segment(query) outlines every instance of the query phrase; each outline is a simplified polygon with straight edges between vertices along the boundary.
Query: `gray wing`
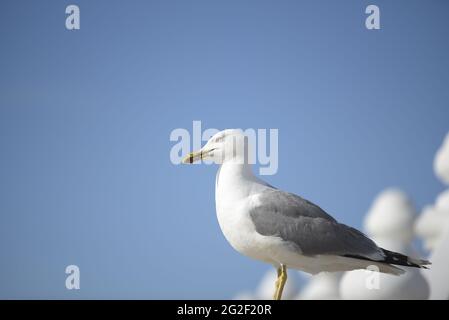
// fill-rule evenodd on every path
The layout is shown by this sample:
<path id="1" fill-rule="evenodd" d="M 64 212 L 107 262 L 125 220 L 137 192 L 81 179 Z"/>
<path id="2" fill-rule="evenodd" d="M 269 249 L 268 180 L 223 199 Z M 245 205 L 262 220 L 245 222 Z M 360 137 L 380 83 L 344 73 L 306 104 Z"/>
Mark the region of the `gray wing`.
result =
<path id="1" fill-rule="evenodd" d="M 296 195 L 275 189 L 269 189 L 259 194 L 259 202 L 250 211 L 250 216 L 258 233 L 267 236 L 273 236 L 278 237 L 294 246 L 304 255 L 330 255 L 351 256 L 379 261 L 384 259 L 384 255 L 379 247 L 371 240 L 358 230 L 339 223 L 318 206 Z"/>

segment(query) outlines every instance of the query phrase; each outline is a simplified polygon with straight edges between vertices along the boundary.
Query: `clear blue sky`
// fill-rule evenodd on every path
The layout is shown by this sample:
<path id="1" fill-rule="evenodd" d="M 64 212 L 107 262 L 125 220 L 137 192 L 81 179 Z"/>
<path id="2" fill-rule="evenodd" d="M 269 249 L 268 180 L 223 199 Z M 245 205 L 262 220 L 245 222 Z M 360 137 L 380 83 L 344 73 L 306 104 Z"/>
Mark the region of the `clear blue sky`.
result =
<path id="1" fill-rule="evenodd" d="M 171 130 L 192 127 L 192 120 L 201 120 L 206 128 L 279 128 L 279 172 L 266 178 L 271 184 L 313 200 L 342 222 L 361 228 L 364 215 L 376 195 L 387 186 L 398 186 L 411 195 L 419 208 L 428 203 L 443 189 L 431 170 L 434 155 L 449 127 L 449 3 L 445 1 L 208 1 L 3 1 L 0 16 L 0 298 L 229 298 L 241 290 L 254 288 L 269 266 L 237 254 L 223 238 L 215 216 L 214 185 L 216 166 L 173 166 L 169 160 Z M 364 25 L 366 5 L 374 3 L 381 8 L 381 31 L 368 31 Z M 81 31 L 65 30 L 65 6 L 74 3 L 81 8 Z M 64 269 L 71 263 L 81 268 L 81 291 L 66 291 Z"/>

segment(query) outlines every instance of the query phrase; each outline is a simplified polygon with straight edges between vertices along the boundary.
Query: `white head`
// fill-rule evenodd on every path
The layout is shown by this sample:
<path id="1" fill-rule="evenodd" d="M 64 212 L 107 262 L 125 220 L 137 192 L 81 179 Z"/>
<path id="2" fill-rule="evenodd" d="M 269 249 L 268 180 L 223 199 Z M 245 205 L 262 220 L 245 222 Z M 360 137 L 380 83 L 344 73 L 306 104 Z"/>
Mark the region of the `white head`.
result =
<path id="1" fill-rule="evenodd" d="M 227 129 L 217 133 L 209 139 L 207 143 L 199 150 L 191 153 L 183 159 L 183 163 L 192 163 L 201 159 L 211 159 L 217 164 L 221 164 L 227 162 L 233 162 L 241 164 L 248 163 L 249 154 L 248 150 L 249 150 L 248 138 L 246 137 L 241 129 Z"/>

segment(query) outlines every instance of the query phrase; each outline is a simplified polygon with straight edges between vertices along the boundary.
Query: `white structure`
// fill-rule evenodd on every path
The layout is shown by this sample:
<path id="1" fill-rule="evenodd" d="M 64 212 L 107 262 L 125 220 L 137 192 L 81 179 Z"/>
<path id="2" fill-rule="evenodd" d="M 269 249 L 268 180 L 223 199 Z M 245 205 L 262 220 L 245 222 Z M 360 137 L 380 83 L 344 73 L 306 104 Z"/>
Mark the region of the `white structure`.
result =
<path id="1" fill-rule="evenodd" d="M 449 189 L 440 194 L 437 198 L 435 204 L 430 206 L 425 207 L 422 213 L 416 223 L 415 228 L 415 233 L 424 240 L 424 245 L 427 250 L 432 251 L 438 244 L 444 235 L 444 231 L 449 223 Z M 442 145 L 437 152 L 434 159 L 434 170 L 437 177 L 442 181 L 449 185 L 449 132 L 445 138 Z"/>
<path id="2" fill-rule="evenodd" d="M 427 279 L 431 289 L 430 299 L 439 299 L 449 300 L 449 232 L 449 226 L 447 226 L 443 233 L 444 235 L 441 240 L 436 246 L 430 258 L 432 265 L 431 269 L 425 273 L 426 279 Z"/>
<path id="3" fill-rule="evenodd" d="M 415 231 L 418 236 L 422 238 L 424 242 L 424 247 L 431 252 L 440 242 L 449 223 L 449 189 L 440 194 L 437 198 L 435 205 L 425 207 L 422 213 L 418 219 L 415 226 Z"/>
<path id="4" fill-rule="evenodd" d="M 432 263 L 431 269 L 424 274 L 431 288 L 430 299 L 449 299 L 449 189 L 439 194 L 434 205 L 428 206 L 424 209 L 415 226 L 416 234 L 423 239 L 425 248 L 432 252 L 429 259 Z M 445 138 L 434 159 L 434 170 L 437 177 L 443 182 L 449 185 L 449 132 Z"/>
<path id="5" fill-rule="evenodd" d="M 390 188 L 381 193 L 374 201 L 365 218 L 364 227 L 367 234 L 376 238 L 379 246 L 391 246 L 384 249 L 395 250 L 391 245 L 402 247 L 403 244 L 408 244 L 413 238 L 413 226 L 416 215 L 416 211 L 413 204 L 404 192 L 398 189 Z"/>
<path id="6" fill-rule="evenodd" d="M 327 273 L 323 272 L 318 274 L 311 277 L 309 282 L 301 292 L 297 295 L 296 299 L 301 300 L 340 300 L 339 285 L 342 273 Z"/>
<path id="7" fill-rule="evenodd" d="M 435 173 L 440 180 L 446 184 L 449 185 L 449 133 L 447 133 L 442 145 L 439 150 L 438 150 L 434 159 L 434 169 Z"/>
<path id="8" fill-rule="evenodd" d="M 411 244 L 413 237 L 413 224 L 416 214 L 414 207 L 406 194 L 399 190 L 395 189 L 387 189 L 376 198 L 366 217 L 364 225 L 367 233 L 378 245 L 386 249 L 395 251 L 414 256 Z M 429 295 L 429 288 L 425 279 L 421 274 L 421 270 L 413 268 L 401 267 L 408 272 L 404 275 L 398 276 L 388 275 L 366 270 L 359 270 L 348 272 L 344 274 L 340 283 L 340 294 L 343 299 L 427 299 Z"/>

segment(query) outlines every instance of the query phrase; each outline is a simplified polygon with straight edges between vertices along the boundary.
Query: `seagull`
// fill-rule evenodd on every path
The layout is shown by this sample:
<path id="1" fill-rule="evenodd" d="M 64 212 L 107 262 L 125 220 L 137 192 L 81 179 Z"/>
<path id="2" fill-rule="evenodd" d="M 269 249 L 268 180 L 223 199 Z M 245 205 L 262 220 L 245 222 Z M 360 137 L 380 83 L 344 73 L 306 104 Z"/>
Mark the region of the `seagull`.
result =
<path id="1" fill-rule="evenodd" d="M 227 129 L 213 135 L 201 149 L 187 155 L 181 162 L 191 164 L 197 161 L 207 159 L 219 164 L 215 185 L 215 195 L 216 213 L 220 227 L 226 239 L 235 250 L 246 256 L 273 265 L 277 271 L 277 276 L 273 299 L 281 300 L 284 286 L 287 280 L 287 268 L 299 269 L 313 275 L 322 272 L 335 272 L 369 268 L 383 273 L 399 275 L 406 271 L 396 266 L 426 268 L 430 261 L 412 258 L 402 254 L 381 248 L 360 231 L 337 221 L 317 205 L 297 195 L 277 189 L 255 176 L 252 170 L 249 140 L 241 129 Z"/>

